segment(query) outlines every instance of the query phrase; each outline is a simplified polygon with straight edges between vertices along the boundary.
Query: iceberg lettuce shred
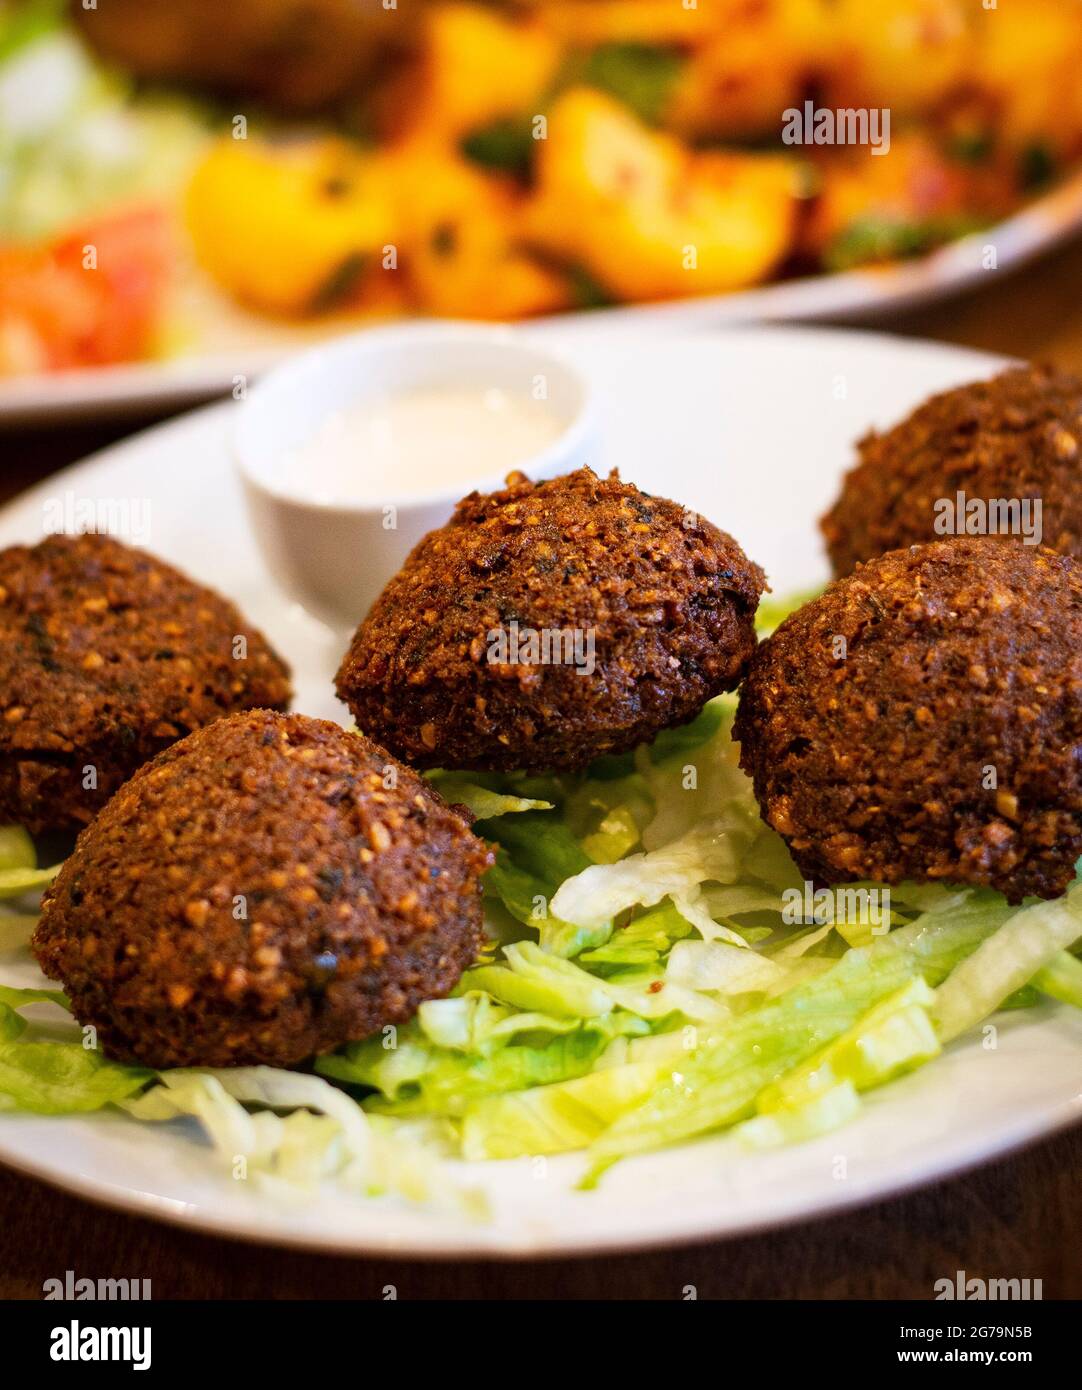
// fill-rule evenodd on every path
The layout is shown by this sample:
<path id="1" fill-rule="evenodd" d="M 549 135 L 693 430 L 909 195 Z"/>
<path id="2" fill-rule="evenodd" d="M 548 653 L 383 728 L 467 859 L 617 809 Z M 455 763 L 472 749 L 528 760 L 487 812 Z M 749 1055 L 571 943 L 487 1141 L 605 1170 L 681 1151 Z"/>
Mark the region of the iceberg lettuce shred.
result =
<path id="1" fill-rule="evenodd" d="M 316 1060 L 315 1075 L 254 1068 L 153 1073 L 110 1063 L 77 1042 L 36 1038 L 19 1011 L 29 1004 L 65 1002 L 53 992 L 0 990 L 0 1106 L 56 1113 L 117 1104 L 142 1121 L 196 1118 L 225 1162 L 244 1156 L 247 1174 L 266 1188 L 309 1191 L 327 1179 L 367 1193 L 393 1192 L 421 1201 L 474 1202 L 443 1167 L 444 1157 L 489 1160 L 583 1151 L 587 1187 L 620 1158 L 726 1129 L 754 1149 L 814 1139 L 854 1117 L 864 1093 L 934 1060 L 947 1044 L 1002 1007 L 1025 1007 L 1045 998 L 1082 1008 L 1082 880 L 1057 901 L 1011 904 L 991 890 L 933 884 L 892 886 L 889 915 L 806 919 L 792 907 L 805 888 L 781 838 L 763 824 L 731 736 L 733 700 L 723 696 L 686 727 L 665 732 L 650 748 L 602 760 L 576 776 L 433 774 L 447 799 L 469 807 L 496 860 L 484 883 L 493 942 L 448 998 L 423 1003 L 414 1019 Z M 31 847 L 19 832 L 0 831 L 0 888 L 39 873 Z"/>

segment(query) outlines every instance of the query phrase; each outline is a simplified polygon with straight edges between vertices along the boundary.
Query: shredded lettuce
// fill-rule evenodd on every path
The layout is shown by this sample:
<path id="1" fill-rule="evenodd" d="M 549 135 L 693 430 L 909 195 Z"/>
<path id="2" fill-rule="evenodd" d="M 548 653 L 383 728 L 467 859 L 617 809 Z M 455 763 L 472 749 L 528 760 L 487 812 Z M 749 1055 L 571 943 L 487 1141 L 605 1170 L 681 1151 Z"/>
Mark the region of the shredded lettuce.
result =
<path id="1" fill-rule="evenodd" d="M 324 1178 L 371 1195 L 395 1191 L 411 1200 L 483 1214 L 478 1194 L 449 1181 L 434 1145 L 413 1138 L 405 1127 L 366 1114 L 353 1098 L 318 1076 L 272 1068 L 178 1069 L 164 1072 L 112 1062 L 81 1041 L 28 1037 L 28 1025 L 18 1011 L 30 1005 L 45 1003 L 68 1008 L 65 996 L 57 990 L 0 988 L 0 1111 L 17 1110 L 46 1115 L 92 1112 L 114 1104 L 139 1121 L 161 1122 L 183 1117 L 195 1117 L 234 1177 L 250 1178 L 283 1194 L 313 1190 Z"/>
<path id="2" fill-rule="evenodd" d="M 23 827 L 14 825 L 0 827 L 0 873 L 32 869 L 37 868 L 37 856 L 31 837 Z"/>
<path id="3" fill-rule="evenodd" d="M 50 1003 L 67 1009 L 67 1000 L 60 991 L 0 987 L 0 1110 L 18 1110 L 47 1115 L 95 1111 L 130 1096 L 151 1080 L 152 1072 L 115 1063 L 78 1041 L 39 1040 L 27 1036 L 29 1026 L 18 1011 L 31 1004 Z"/>
<path id="4" fill-rule="evenodd" d="M 806 1140 L 844 1123 L 859 1110 L 861 1093 L 934 1060 L 949 1042 L 999 1008 L 1023 1008 L 1048 996 L 1082 1008 L 1082 962 L 1070 951 L 1082 938 L 1082 880 L 1058 900 L 1013 907 L 991 890 L 938 884 L 893 885 L 889 920 L 793 916 L 791 890 L 805 887 L 782 839 L 763 824 L 731 736 L 732 701 L 724 698 L 647 749 L 603 760 L 577 775 L 433 774 L 443 794 L 473 810 L 476 830 L 497 852 L 484 886 L 495 940 L 448 998 L 425 1002 L 411 1021 L 316 1060 L 316 1076 L 256 1068 L 155 1073 L 111 1064 L 79 1044 L 36 1037 L 19 1014 L 27 1003 L 64 1003 L 57 991 L 0 991 L 0 1105 L 57 1113 L 117 1104 L 142 1121 L 196 1118 L 224 1160 L 243 1156 L 252 1179 L 276 1191 L 310 1191 L 327 1179 L 367 1193 L 392 1192 L 422 1201 L 465 1200 L 442 1166 L 444 1156 L 491 1160 L 585 1149 L 588 1187 L 618 1159 L 735 1126 L 739 1142 L 757 1149 Z M 0 831 L 0 888 L 43 875 L 22 832 Z"/>
<path id="5" fill-rule="evenodd" d="M 27 897 L 48 885 L 59 871 L 59 865 L 43 870 L 38 869 L 36 852 L 32 839 L 22 826 L 0 827 L 0 900 L 16 900 Z M 17 908 L 0 910 L 0 951 L 14 950 L 26 945 L 38 920 L 38 913 L 21 911 Z"/>
<path id="6" fill-rule="evenodd" d="M 0 984 L 0 1005 L 13 1010 L 17 1010 L 35 1003 L 53 1003 L 66 1011 L 70 1011 L 70 1006 L 66 996 L 58 990 L 31 988 L 17 988 Z"/>
<path id="7" fill-rule="evenodd" d="M 684 917 L 671 902 L 663 902 L 630 921 L 612 935 L 604 945 L 582 953 L 581 962 L 602 973 L 609 967 L 638 967 L 656 965 L 662 957 L 668 954 L 674 943 L 690 935 L 694 929 L 693 924 Z"/>
<path id="8" fill-rule="evenodd" d="M 822 593 L 822 588 L 819 587 L 780 599 L 765 597 L 761 600 L 756 613 L 756 630 L 761 639 L 768 637 L 789 615 L 817 597 Z"/>
<path id="9" fill-rule="evenodd" d="M 995 930 L 1008 910 L 992 901 L 958 921 L 924 918 L 864 948 L 852 948 L 830 970 L 706 1035 L 681 1069 L 666 1076 L 649 1098 L 615 1122 L 591 1149 L 592 1164 L 585 1182 L 594 1182 L 615 1159 L 734 1124 L 750 1114 L 762 1090 L 818 1053 L 824 1045 L 847 1031 L 875 1004 L 921 975 L 937 984 L 955 964 Z"/>
<path id="10" fill-rule="evenodd" d="M 78 1042 L 40 1041 L 9 1038 L 0 1045 L 0 1109 L 20 1110 L 46 1115 L 93 1111 L 132 1095 L 151 1078 L 152 1073 L 111 1062 L 95 1050 L 85 1048 Z M 0 1016 L 0 1037 L 6 1031 Z"/>
<path id="11" fill-rule="evenodd" d="M 495 1159 L 562 1152 L 587 1147 L 620 1115 L 646 1097 L 658 1080 L 659 1065 L 645 1061 L 597 1070 L 576 1079 L 488 1098 L 474 1104 L 466 1111 L 462 1125 L 462 1153 L 466 1159 Z"/>
<path id="12" fill-rule="evenodd" d="M 1037 903 L 1019 910 L 995 937 L 987 941 L 944 982 L 938 992 L 934 1008 L 934 1019 L 939 1037 L 946 1042 L 980 1022 L 1082 936 L 1082 883 L 1076 881 L 1062 898 Z"/>
<path id="13" fill-rule="evenodd" d="M 659 757 L 657 744 L 650 750 L 640 749 L 636 757 L 637 768 L 654 801 L 654 813 L 641 832 L 643 849 L 612 863 L 594 864 L 563 880 L 551 902 L 551 911 L 558 918 L 594 930 L 632 908 L 652 908 L 669 897 L 682 916 L 709 936 L 743 946 L 743 940 L 730 927 L 713 919 L 701 896 L 706 883 L 734 883 L 740 874 L 743 858 L 760 835 L 761 823 L 750 785 L 736 764 L 735 749 L 730 737 L 732 703 L 723 699 L 711 705 L 710 724 L 699 724 L 695 734 L 711 729 L 704 741 L 669 740 Z"/>
<path id="14" fill-rule="evenodd" d="M 900 954 L 874 964 L 864 958 L 846 959 L 821 979 L 795 989 L 780 1000 L 737 1019 L 715 1032 L 707 1032 L 686 1062 L 665 1076 L 650 1096 L 615 1122 L 593 1146 L 589 1183 L 617 1158 L 662 1146 L 732 1124 L 751 1113 L 757 1095 L 776 1078 L 813 1055 L 828 1040 L 844 1031 L 872 1004 L 905 981 L 910 965 Z"/>
<path id="15" fill-rule="evenodd" d="M 22 826 L 12 826 L 0 827 L 0 900 L 18 899 L 44 888 L 53 881 L 60 869 L 60 864 L 42 869 L 38 868 L 36 851 L 30 836 Z"/>
<path id="16" fill-rule="evenodd" d="M 1082 1009 L 1082 962 L 1068 951 L 1060 951 L 1040 970 L 1035 974 L 1031 983 L 1036 989 L 1053 998 Z"/>
<path id="17" fill-rule="evenodd" d="M 340 1082 L 374 1088 L 379 1094 L 365 1102 L 367 1108 L 396 1116 L 439 1115 L 461 1117 L 474 1102 L 486 1096 L 522 1090 L 586 1074 L 602 1054 L 614 1031 L 608 1020 L 592 1020 L 565 1033 L 539 1040 L 527 1039 L 485 1054 L 465 1054 L 424 1044 L 412 1031 L 394 1049 L 385 1049 L 377 1039 L 351 1045 L 317 1061 L 316 1068 L 321 1075 Z"/>
<path id="18" fill-rule="evenodd" d="M 394 1191 L 413 1201 L 454 1207 L 483 1217 L 484 1201 L 476 1191 L 461 1188 L 445 1174 L 441 1158 L 397 1128 L 369 1118 L 351 1098 L 319 1077 L 267 1067 L 242 1067 L 225 1069 L 175 1070 L 161 1073 L 160 1083 L 137 1098 L 118 1102 L 134 1118 L 155 1123 L 190 1115 L 199 1121 L 219 1156 L 234 1176 L 286 1194 L 314 1190 L 325 1179 L 372 1196 Z"/>
<path id="19" fill-rule="evenodd" d="M 728 1015 L 721 1003 L 667 978 L 659 968 L 626 971 L 601 978 L 571 962 L 549 954 L 533 942 L 521 942 L 504 948 L 508 966 L 495 965 L 473 970 L 465 978 L 471 986 L 488 990 L 494 997 L 520 1008 L 535 1008 L 586 1019 L 604 1017 L 617 1006 L 644 1020 L 659 1020 L 679 1012 L 687 1018 L 716 1022 Z"/>
<path id="20" fill-rule="evenodd" d="M 552 809 L 552 802 L 493 790 L 473 780 L 465 774 L 431 773 L 429 779 L 449 804 L 465 806 L 477 820 L 487 820 L 508 814 Z"/>
<path id="21" fill-rule="evenodd" d="M 477 823 L 477 832 L 497 845 L 495 868 L 486 876 L 486 891 L 496 895 L 513 917 L 536 930 L 547 953 L 570 958 L 585 949 L 603 944 L 612 932 L 612 919 L 603 915 L 584 923 L 575 923 L 563 916 L 552 904 L 561 883 L 586 869 L 592 861 L 565 821 L 539 812 L 526 813 Z"/>
<path id="22" fill-rule="evenodd" d="M 706 818 L 671 843 L 654 851 L 636 854 L 611 865 L 593 865 L 562 884 L 551 904 L 554 915 L 586 929 L 597 929 L 625 910 L 636 906 L 651 907 L 670 896 L 684 917 L 695 908 L 701 883 L 710 880 L 733 882 L 739 871 L 739 838 L 744 828 L 739 821 L 720 815 Z M 714 924 L 717 937 L 740 943 L 734 932 L 720 924 Z"/>
<path id="23" fill-rule="evenodd" d="M 0 900 L 20 898 L 47 887 L 57 875 L 61 866 L 57 865 L 45 869 L 29 868 L 14 868 L 0 871 Z"/>
<path id="24" fill-rule="evenodd" d="M 761 1150 L 806 1141 L 838 1128 L 852 1120 L 860 1110 L 860 1099 L 856 1089 L 850 1081 L 843 1081 L 816 1094 L 800 1106 L 757 1116 L 738 1125 L 733 1134 L 746 1147 Z"/>
<path id="25" fill-rule="evenodd" d="M 548 953 L 532 942 L 519 942 L 506 947 L 504 953 L 506 964 L 479 967 L 467 973 L 465 980 L 468 987 L 486 990 L 495 998 L 518 1009 L 539 1011 L 567 1017 L 587 1019 L 604 1016 L 613 1009 L 613 1000 L 602 981 L 570 961 Z"/>
<path id="26" fill-rule="evenodd" d="M 420 1006 L 417 1019 L 421 1031 L 430 1043 L 464 1053 L 490 1052 L 523 1034 L 561 1034 L 572 1031 L 577 1025 L 576 1017 L 559 1017 L 539 1012 L 521 1012 L 501 1004 L 491 995 L 478 988 L 451 998 L 427 1001 Z"/>
<path id="27" fill-rule="evenodd" d="M 784 1075 L 761 1093 L 756 1104 L 761 1113 L 802 1107 L 821 1094 L 848 1083 L 858 1091 L 873 1088 L 936 1057 L 942 1049 L 927 1010 L 936 997 L 923 978 L 917 977 L 870 1009 L 857 1023 L 807 1062 Z"/>
<path id="28" fill-rule="evenodd" d="M 719 941 L 697 940 L 684 940 L 676 943 L 669 954 L 666 976 L 669 981 L 692 989 L 714 991 L 724 994 L 737 994 L 768 990 L 785 974 L 783 968 L 768 956 Z"/>

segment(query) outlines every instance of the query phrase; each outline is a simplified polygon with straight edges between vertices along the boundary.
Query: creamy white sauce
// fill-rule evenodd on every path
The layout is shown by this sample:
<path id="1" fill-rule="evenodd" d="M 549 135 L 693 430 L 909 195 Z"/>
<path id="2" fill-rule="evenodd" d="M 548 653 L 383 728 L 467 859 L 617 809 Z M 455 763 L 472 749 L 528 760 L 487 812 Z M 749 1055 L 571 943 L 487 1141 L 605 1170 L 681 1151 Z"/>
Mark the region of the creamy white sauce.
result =
<path id="1" fill-rule="evenodd" d="M 289 454 L 284 470 L 292 492 L 302 491 L 320 503 L 378 502 L 391 498 L 447 491 L 482 478 L 496 477 L 525 462 L 551 444 L 563 432 L 561 422 L 544 402 L 534 400 L 529 394 L 479 386 L 434 386 L 417 388 L 334 412 L 304 444 Z"/>

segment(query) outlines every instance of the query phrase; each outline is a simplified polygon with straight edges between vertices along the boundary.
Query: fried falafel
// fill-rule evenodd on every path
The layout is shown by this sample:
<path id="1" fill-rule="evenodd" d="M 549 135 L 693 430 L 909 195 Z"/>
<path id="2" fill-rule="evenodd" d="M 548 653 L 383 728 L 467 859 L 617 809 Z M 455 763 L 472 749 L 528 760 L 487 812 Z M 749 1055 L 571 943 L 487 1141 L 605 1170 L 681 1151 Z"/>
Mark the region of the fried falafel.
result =
<path id="1" fill-rule="evenodd" d="M 858 562 L 897 548 L 942 538 L 946 505 L 956 509 L 959 493 L 974 510 L 972 518 L 952 522 L 960 534 L 962 525 L 1020 526 L 1022 502 L 1041 502 L 1041 539 L 1048 547 L 1082 560 L 1082 379 L 1050 367 L 1027 366 L 934 396 L 885 434 L 870 433 L 858 443 L 859 461 L 844 479 L 840 495 L 820 523 L 836 577 L 850 573 Z M 1004 516 L 983 515 L 988 503 L 1006 504 Z"/>
<path id="2" fill-rule="evenodd" d="M 0 552 L 0 823 L 19 823 L 33 833 L 76 829 L 86 824 L 139 766 L 187 733 L 234 711 L 258 706 L 285 709 L 291 696 L 289 668 L 231 603 L 153 556 L 102 534 L 52 535 L 34 547 L 14 546 Z"/>
<path id="3" fill-rule="evenodd" d="M 766 578 L 729 535 L 673 502 L 645 494 L 613 473 L 604 480 L 587 468 L 536 485 L 513 473 L 502 491 L 465 497 L 447 524 L 422 539 L 361 624 L 338 673 L 337 689 L 362 729 L 416 766 L 509 770 L 579 769 L 601 754 L 621 752 L 653 738 L 661 729 L 691 720 L 709 698 L 736 686 L 755 647 L 754 615 Z"/>
<path id="4" fill-rule="evenodd" d="M 148 5 L 142 0 L 114 0 L 101 5 L 69 0 L 69 12 L 82 37 L 110 67 L 119 67 L 136 78 L 152 82 L 180 83 L 200 89 L 255 100 L 272 110 L 293 113 L 324 111 L 364 89 L 366 83 L 415 45 L 419 4 L 401 7 L 359 0 L 232 0 L 225 6 L 210 0 L 170 0 L 169 5 Z"/>
<path id="5" fill-rule="evenodd" d="M 93 1025 L 107 1056 L 154 1067 L 259 1064 L 289 1066 L 409 1018 L 423 1000 L 447 994 L 473 959 L 481 942 L 480 876 L 491 860 L 487 848 L 427 784 L 369 741 L 327 721 L 257 710 L 219 720 L 168 749 L 126 783 L 85 831 L 46 897 L 32 946 L 45 973 L 63 983 L 80 1023 Z"/>
<path id="6" fill-rule="evenodd" d="M 991 886 L 1016 903 L 1026 896 L 1058 897 L 1071 881 L 1082 847 L 1082 566 L 1067 556 L 989 539 L 958 538 L 890 552 L 859 567 L 788 618 L 759 648 L 742 689 L 734 733 L 766 821 L 784 837 L 802 874 L 816 882 L 935 880 Z"/>

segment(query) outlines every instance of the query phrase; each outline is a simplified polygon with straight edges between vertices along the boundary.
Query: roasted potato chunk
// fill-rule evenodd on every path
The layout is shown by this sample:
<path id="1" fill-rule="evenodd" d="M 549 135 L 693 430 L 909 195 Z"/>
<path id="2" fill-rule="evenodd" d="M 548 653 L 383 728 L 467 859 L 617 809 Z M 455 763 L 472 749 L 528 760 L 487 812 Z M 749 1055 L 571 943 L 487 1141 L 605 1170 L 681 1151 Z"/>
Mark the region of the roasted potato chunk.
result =
<path id="1" fill-rule="evenodd" d="M 764 277 L 783 255 L 791 238 L 796 186 L 793 163 L 784 157 L 691 152 L 673 137 L 649 130 L 612 99 L 584 87 L 567 92 L 550 112 L 548 140 L 540 142 L 537 191 L 527 218 L 528 236 L 542 251 L 575 262 L 618 298 L 647 299 L 714 293 L 744 286 Z"/>
<path id="2" fill-rule="evenodd" d="M 522 248 L 518 235 L 520 196 L 509 184 L 486 176 L 453 152 L 422 145 L 399 151 L 391 163 L 398 207 L 397 238 L 409 292 L 419 308 L 445 315 L 494 318 L 531 316 L 568 307 L 571 301 L 567 277 L 534 261 Z"/>
<path id="3" fill-rule="evenodd" d="M 394 221 L 390 182 L 382 159 L 335 138 L 277 145 L 255 140 L 226 139 L 216 144 L 195 172 L 188 190 L 186 213 L 198 261 L 243 303 L 277 314 L 295 316 L 331 308 L 347 297 L 390 239 Z"/>
<path id="4" fill-rule="evenodd" d="M 404 71 L 400 81 L 392 84 L 382 106 L 384 126 L 400 135 L 426 133 L 451 143 L 466 133 L 499 120 L 534 111 L 552 82 L 562 52 L 556 38 L 538 23 L 502 15 L 477 4 L 449 4 L 432 9 L 426 17 L 418 57 Z"/>

